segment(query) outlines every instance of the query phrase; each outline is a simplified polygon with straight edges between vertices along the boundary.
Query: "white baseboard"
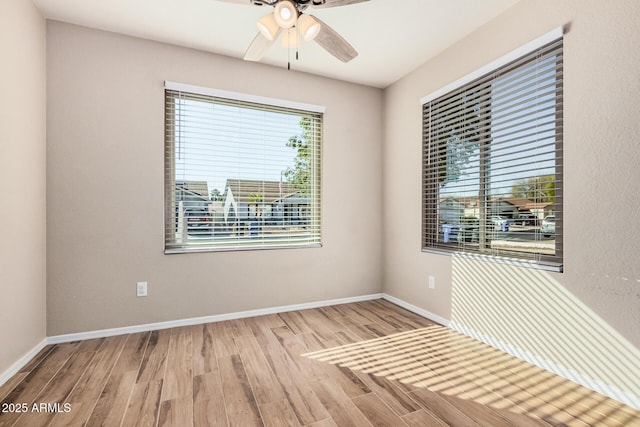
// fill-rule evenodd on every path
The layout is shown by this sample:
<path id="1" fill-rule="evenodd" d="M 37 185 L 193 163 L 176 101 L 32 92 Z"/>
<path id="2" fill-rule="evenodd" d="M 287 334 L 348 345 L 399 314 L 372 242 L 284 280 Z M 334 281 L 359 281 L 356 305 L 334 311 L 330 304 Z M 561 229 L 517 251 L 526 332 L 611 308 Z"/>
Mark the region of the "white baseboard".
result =
<path id="1" fill-rule="evenodd" d="M 383 298 L 383 293 L 336 299 L 282 306 L 216 315 L 146 324 L 115 328 L 53 336 L 48 338 L 48 343 L 53 344 L 119 335 L 186 326 L 230 320 L 300 310 L 364 301 Z"/>
<path id="2" fill-rule="evenodd" d="M 402 300 L 387 294 L 383 292 L 382 298 L 399 306 L 419 315 L 442 325 L 448 327 L 450 322 L 449 320 L 445 318 L 413 305 Z"/>
<path id="3" fill-rule="evenodd" d="M 15 362 L 4 372 L 0 374 L 0 386 L 1 386 L 17 373 L 39 353 L 48 343 L 47 337 L 39 343 Z"/>

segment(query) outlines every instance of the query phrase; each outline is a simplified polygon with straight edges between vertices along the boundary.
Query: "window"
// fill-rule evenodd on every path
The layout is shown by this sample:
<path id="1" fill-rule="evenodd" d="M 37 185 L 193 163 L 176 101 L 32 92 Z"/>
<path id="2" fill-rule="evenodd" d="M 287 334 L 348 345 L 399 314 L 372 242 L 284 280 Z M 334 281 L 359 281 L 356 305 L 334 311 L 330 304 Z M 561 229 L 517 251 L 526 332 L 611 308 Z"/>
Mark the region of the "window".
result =
<path id="1" fill-rule="evenodd" d="M 321 244 L 321 219 L 320 215 L 322 108 L 318 107 L 187 86 L 166 82 L 165 94 L 165 253 L 200 251 L 281 248 L 317 246 Z"/>
<path id="2" fill-rule="evenodd" d="M 482 70 L 464 81 L 422 100 L 423 108 L 423 219 L 422 250 L 490 255 L 493 260 L 515 260 L 526 265 L 562 271 L 563 183 L 562 152 L 563 124 L 563 66 L 562 35 L 555 32 L 552 38 L 548 35 L 536 43 L 537 47 L 525 54 L 513 55 L 489 72 Z"/>

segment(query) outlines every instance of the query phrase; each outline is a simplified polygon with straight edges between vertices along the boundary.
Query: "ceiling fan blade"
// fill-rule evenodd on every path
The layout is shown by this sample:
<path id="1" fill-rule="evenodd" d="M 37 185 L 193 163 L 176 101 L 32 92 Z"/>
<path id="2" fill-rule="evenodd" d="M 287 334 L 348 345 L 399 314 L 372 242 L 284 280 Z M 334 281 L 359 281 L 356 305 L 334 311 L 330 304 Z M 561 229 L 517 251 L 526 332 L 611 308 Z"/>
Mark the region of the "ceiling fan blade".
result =
<path id="1" fill-rule="evenodd" d="M 276 41 L 281 30 L 279 28 L 273 40 L 268 40 L 263 34 L 259 32 L 250 45 L 245 53 L 243 59 L 249 61 L 259 61 L 267 51 Z"/>
<path id="2" fill-rule="evenodd" d="M 348 62 L 356 57 L 358 53 L 347 41 L 334 30 L 325 23 L 315 16 L 312 17 L 321 24 L 321 28 L 318 34 L 314 40 L 323 48 L 328 52 L 343 62 Z"/>
<path id="3" fill-rule="evenodd" d="M 311 7 L 319 9 L 324 8 L 328 8 L 342 6 L 364 2 L 370 0 L 324 0 L 324 2 L 321 0 L 313 0 L 311 3 Z"/>

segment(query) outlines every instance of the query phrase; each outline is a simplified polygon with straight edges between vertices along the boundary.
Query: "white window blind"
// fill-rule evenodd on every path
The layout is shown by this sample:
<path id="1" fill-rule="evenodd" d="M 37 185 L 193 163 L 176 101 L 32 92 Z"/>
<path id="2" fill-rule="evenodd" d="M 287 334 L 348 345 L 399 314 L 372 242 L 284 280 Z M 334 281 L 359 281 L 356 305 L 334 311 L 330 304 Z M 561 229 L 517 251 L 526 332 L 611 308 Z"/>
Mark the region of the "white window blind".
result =
<path id="1" fill-rule="evenodd" d="M 533 265 L 562 271 L 563 186 L 562 149 L 563 125 L 563 61 L 561 37 L 423 104 L 423 249 L 441 252 L 461 252 L 528 261 Z"/>
<path id="2" fill-rule="evenodd" d="M 165 247 L 166 253 L 199 251 L 282 248 L 316 246 L 321 245 L 321 163 L 322 113 L 278 105 L 231 98 L 167 88 L 165 92 Z"/>

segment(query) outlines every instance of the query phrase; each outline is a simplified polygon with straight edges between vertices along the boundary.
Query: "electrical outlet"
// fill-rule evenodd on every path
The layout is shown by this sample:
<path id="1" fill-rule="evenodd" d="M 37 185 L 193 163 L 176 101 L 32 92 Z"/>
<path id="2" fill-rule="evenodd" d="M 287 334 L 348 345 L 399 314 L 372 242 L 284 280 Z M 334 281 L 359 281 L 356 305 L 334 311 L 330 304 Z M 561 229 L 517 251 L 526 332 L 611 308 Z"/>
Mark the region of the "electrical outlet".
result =
<path id="1" fill-rule="evenodd" d="M 429 276 L 428 279 L 428 283 L 429 289 L 435 289 L 435 277 L 433 276 Z"/>
<path id="2" fill-rule="evenodd" d="M 148 294 L 148 283 L 146 282 L 137 282 L 136 291 L 136 295 L 139 297 L 146 297 Z"/>

